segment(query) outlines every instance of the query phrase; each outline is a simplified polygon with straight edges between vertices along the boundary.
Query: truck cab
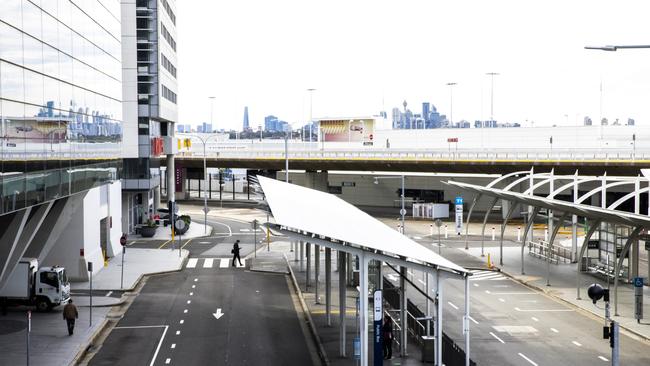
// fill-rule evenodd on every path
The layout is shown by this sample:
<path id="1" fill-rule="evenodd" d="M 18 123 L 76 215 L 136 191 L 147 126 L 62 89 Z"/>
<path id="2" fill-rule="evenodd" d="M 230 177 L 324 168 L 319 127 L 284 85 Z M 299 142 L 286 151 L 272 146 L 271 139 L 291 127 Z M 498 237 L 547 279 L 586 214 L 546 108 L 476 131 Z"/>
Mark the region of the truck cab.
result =
<path id="1" fill-rule="evenodd" d="M 70 286 L 65 269 L 62 267 L 55 266 L 51 267 L 40 267 L 35 277 L 34 296 L 34 304 L 39 311 L 45 311 L 57 306 L 66 304 L 70 298 Z"/>

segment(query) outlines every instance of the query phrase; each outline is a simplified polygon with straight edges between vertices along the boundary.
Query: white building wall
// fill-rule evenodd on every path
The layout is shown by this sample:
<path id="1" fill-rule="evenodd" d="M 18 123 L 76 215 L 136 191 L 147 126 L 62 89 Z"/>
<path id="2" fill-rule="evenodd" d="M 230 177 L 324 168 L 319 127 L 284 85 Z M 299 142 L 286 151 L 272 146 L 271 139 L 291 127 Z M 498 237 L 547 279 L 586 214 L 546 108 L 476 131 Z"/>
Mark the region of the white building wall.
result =
<path id="1" fill-rule="evenodd" d="M 137 86 L 137 49 L 136 26 L 136 5 L 135 0 L 122 0 L 121 4 L 122 23 L 121 21 L 122 35 L 122 83 L 123 101 L 122 105 L 123 113 L 123 123 L 122 158 L 138 158 L 138 109 Z"/>
<path id="2" fill-rule="evenodd" d="M 104 260 L 100 242 L 100 223 L 104 217 L 112 216 L 112 227 L 109 232 L 109 241 L 107 245 L 108 256 L 112 257 L 120 251 L 121 246 L 119 242 L 122 230 L 121 184 L 118 180 L 111 184 L 107 184 L 90 190 L 85 193 L 82 204 L 72 214 L 72 219 L 52 249 L 44 260 L 42 265 L 59 265 L 65 267 L 71 280 L 76 281 L 84 281 L 88 280 L 87 262 L 93 262 L 93 274 L 98 273 L 103 267 Z M 79 255 L 82 248 L 84 252 L 84 256 Z"/>
<path id="3" fill-rule="evenodd" d="M 158 77 L 159 83 L 158 87 L 159 99 L 159 117 L 166 120 L 174 122 L 178 121 L 178 106 L 163 97 L 162 85 L 164 85 L 170 90 L 178 95 L 178 84 L 176 79 L 163 67 L 162 62 L 161 53 L 179 70 L 177 54 L 178 47 L 175 51 L 165 39 L 162 33 L 162 27 L 159 26 L 161 22 L 176 42 L 178 42 L 176 27 L 165 10 L 161 3 L 158 4 L 158 20 L 159 24 L 158 28 Z M 168 1 L 169 4 L 173 11 L 176 12 L 176 6 L 174 1 Z"/>

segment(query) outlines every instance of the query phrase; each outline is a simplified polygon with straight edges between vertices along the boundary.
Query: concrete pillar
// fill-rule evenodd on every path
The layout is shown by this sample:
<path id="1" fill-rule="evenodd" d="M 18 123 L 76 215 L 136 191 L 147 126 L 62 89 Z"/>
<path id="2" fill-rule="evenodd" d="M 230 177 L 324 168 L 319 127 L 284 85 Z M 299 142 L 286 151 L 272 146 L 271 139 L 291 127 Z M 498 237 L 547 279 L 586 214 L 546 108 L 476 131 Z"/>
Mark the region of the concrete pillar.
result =
<path id="1" fill-rule="evenodd" d="M 578 216 L 574 214 L 572 217 L 572 245 L 571 258 L 573 264 L 577 261 L 577 255 L 578 251 L 577 246 L 577 226 Z M 578 171 L 576 171 L 574 179 L 573 198 L 575 204 L 579 198 L 578 185 Z"/>
<path id="2" fill-rule="evenodd" d="M 436 341 L 437 345 L 435 354 L 436 362 L 435 364 L 438 366 L 442 366 L 442 338 L 443 310 L 443 293 L 441 284 L 440 279 L 440 272 L 441 271 L 437 270 L 436 277 L 437 288 L 436 289 L 437 293 L 436 320 Z"/>
<path id="3" fill-rule="evenodd" d="M 315 172 L 317 171 L 305 171 L 305 187 L 325 192 L 329 191 L 328 190 L 328 171 Z"/>
<path id="4" fill-rule="evenodd" d="M 403 266 L 400 266 L 400 325 L 402 329 L 400 336 L 400 352 L 402 358 L 407 356 L 408 325 L 407 324 L 407 305 L 406 288 L 406 284 L 407 268 Z"/>
<path id="5" fill-rule="evenodd" d="M 299 243 L 299 258 L 300 264 L 299 269 L 300 267 L 300 272 L 304 271 L 304 251 L 305 253 L 304 243 L 305 242 L 301 241 Z"/>
<path id="6" fill-rule="evenodd" d="M 326 247 L 325 252 L 325 272 L 326 290 L 325 288 L 326 294 L 326 314 L 327 326 L 331 326 L 331 249 Z"/>
<path id="7" fill-rule="evenodd" d="M 175 191 L 176 183 L 175 179 L 176 171 L 174 157 L 173 153 L 166 155 L 166 164 L 167 170 L 166 168 L 167 186 L 167 201 L 175 202 Z M 182 181 L 182 176 L 181 179 Z"/>
<path id="8" fill-rule="evenodd" d="M 339 355 L 342 357 L 346 357 L 346 312 L 347 308 L 346 299 L 346 281 L 347 253 L 339 251 L 338 254 L 339 292 Z"/>
<path id="9" fill-rule="evenodd" d="M 153 202 L 154 206 L 154 214 L 158 212 L 157 211 L 161 206 L 161 190 L 160 185 L 159 185 L 154 188 L 154 198 Z"/>
<path id="10" fill-rule="evenodd" d="M 320 304 L 319 293 L 319 283 L 320 261 L 320 246 L 316 245 L 314 245 L 314 250 L 315 254 L 314 261 L 314 278 L 315 298 L 315 302 L 316 304 Z"/>

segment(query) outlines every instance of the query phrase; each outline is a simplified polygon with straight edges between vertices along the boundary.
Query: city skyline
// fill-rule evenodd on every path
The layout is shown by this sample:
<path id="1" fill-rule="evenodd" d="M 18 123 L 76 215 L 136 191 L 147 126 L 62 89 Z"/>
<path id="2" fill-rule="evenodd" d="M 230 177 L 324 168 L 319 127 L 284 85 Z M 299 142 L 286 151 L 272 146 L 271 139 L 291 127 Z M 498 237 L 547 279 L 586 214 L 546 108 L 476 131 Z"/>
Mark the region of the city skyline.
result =
<path id="1" fill-rule="evenodd" d="M 310 107 L 308 88 L 318 89 L 313 93 L 313 117 L 377 114 L 404 100 L 430 100 L 437 104 L 441 114 L 449 114 L 449 82 L 454 82 L 454 120 L 487 120 L 490 113 L 490 77 L 485 73 L 498 72 L 494 79 L 494 118 L 499 121 L 534 121 L 536 125 L 582 124 L 583 118 L 600 119 L 602 82 L 602 115 L 611 120 L 633 118 L 641 125 L 650 123 L 650 109 L 645 102 L 650 96 L 650 73 L 649 52 L 644 50 L 624 50 L 609 52 L 584 50 L 585 45 L 624 44 L 645 44 L 650 37 L 643 18 L 648 5 L 640 1 L 614 4 L 602 1 L 548 2 L 522 3 L 513 1 L 432 3 L 418 1 L 397 3 L 360 1 L 353 4 L 339 1 L 292 5 L 281 1 L 277 3 L 204 3 L 205 10 L 195 14 L 196 4 L 179 3 L 179 47 L 183 72 L 179 73 L 181 96 L 179 103 L 181 122 L 191 122 L 209 119 L 209 96 L 216 95 L 214 128 L 234 129 L 240 127 L 243 106 L 250 106 L 250 121 L 261 121 L 265 115 L 276 113 L 297 126 L 308 120 Z M 190 39 L 200 33 L 213 37 L 216 45 L 208 50 Z M 258 30 L 265 18 L 274 18 L 273 26 Z M 346 27 L 331 27 L 333 21 L 350 25 Z M 259 10 L 252 14 L 249 10 L 252 5 Z"/>

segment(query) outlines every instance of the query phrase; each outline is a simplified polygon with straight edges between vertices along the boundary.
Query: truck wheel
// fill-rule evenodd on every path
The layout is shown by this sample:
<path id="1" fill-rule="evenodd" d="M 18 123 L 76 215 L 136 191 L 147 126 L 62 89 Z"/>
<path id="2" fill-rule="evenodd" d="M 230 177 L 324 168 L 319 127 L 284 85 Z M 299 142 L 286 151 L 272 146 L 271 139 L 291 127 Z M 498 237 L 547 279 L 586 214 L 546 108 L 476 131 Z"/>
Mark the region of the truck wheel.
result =
<path id="1" fill-rule="evenodd" d="M 40 297 L 38 298 L 37 298 L 35 303 L 36 309 L 37 311 L 42 312 L 46 312 L 52 310 L 52 306 L 47 298 Z"/>

